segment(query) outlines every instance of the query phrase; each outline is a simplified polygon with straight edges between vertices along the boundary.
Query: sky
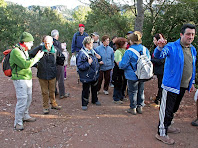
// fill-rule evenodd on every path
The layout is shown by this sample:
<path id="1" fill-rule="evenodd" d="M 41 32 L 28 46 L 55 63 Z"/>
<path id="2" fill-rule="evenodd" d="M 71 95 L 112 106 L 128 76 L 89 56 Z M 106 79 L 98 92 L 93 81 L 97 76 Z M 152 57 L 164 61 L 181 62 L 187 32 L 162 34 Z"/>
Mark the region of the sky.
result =
<path id="1" fill-rule="evenodd" d="M 67 6 L 67 8 L 72 9 L 79 5 L 83 5 L 83 3 L 82 3 L 77 0 L 6 0 L 4 1 L 8 1 L 16 3 L 20 5 L 23 5 L 25 7 L 32 5 L 46 6 L 50 6 L 61 5 Z M 87 3 L 90 1 L 88 0 L 82 0 L 82 1 Z"/>

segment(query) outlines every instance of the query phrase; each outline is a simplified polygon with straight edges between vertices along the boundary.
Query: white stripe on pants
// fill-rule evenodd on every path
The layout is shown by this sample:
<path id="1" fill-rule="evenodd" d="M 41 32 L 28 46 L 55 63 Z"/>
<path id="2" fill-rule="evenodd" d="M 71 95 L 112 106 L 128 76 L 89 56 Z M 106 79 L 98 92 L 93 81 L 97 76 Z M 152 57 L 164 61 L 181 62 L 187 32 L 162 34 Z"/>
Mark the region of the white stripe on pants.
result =
<path id="1" fill-rule="evenodd" d="M 160 108 L 159 115 L 160 122 L 159 129 L 160 136 L 165 136 L 166 134 L 166 130 L 164 125 L 165 113 L 166 105 L 167 95 L 167 91 L 164 89 L 163 88 L 161 102 Z"/>
<path id="2" fill-rule="evenodd" d="M 23 119 L 25 120 L 31 118 L 29 115 L 29 107 L 31 103 L 32 99 L 32 80 L 13 80 L 13 82 L 16 92 L 17 102 L 15 110 L 15 117 L 14 126 L 15 128 L 16 124 L 23 125 Z"/>

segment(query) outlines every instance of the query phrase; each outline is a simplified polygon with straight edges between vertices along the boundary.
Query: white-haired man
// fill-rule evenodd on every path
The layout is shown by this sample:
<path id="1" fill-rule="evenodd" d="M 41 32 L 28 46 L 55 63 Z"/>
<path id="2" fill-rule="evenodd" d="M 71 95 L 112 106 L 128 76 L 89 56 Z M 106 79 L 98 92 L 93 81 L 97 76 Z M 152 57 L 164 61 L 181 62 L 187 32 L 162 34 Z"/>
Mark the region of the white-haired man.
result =
<path id="1" fill-rule="evenodd" d="M 58 82 L 59 93 L 60 99 L 66 98 L 69 97 L 70 94 L 65 92 L 64 79 L 64 66 L 62 65 L 57 65 L 57 74 L 56 79 Z M 61 43 L 62 42 L 58 41 L 59 37 L 59 33 L 58 30 L 53 30 L 51 31 L 51 35 L 53 38 L 53 44 L 60 53 L 62 54 L 62 50 Z M 58 94 L 57 89 L 56 90 L 56 94 Z"/>

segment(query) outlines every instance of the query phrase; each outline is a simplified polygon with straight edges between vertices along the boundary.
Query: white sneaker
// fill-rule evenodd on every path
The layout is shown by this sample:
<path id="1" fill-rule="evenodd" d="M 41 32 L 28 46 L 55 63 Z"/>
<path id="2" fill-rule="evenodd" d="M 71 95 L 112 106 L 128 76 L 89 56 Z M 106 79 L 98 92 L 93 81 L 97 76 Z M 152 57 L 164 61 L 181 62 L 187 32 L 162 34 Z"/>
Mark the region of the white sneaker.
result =
<path id="1" fill-rule="evenodd" d="M 109 92 L 104 90 L 103 91 L 106 96 L 107 94 L 108 96 Z"/>

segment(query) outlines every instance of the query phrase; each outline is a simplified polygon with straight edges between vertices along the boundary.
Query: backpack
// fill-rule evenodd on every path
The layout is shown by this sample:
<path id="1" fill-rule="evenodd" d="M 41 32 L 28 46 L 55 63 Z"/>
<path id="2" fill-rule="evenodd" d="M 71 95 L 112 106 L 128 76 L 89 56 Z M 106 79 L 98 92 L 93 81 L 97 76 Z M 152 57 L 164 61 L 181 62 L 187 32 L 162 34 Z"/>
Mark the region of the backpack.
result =
<path id="1" fill-rule="evenodd" d="M 152 79 L 153 75 L 153 65 L 151 61 L 149 59 L 146 54 L 146 47 L 143 46 L 143 54 L 141 54 L 136 50 L 132 48 L 127 49 L 130 50 L 135 53 L 138 57 L 137 64 L 137 71 L 136 69 L 135 73 L 137 76 L 139 81 L 147 81 L 151 79 Z M 132 67 L 131 63 L 130 62 L 130 64 L 131 66 L 134 71 L 133 65 Z"/>
<path id="2" fill-rule="evenodd" d="M 8 49 L 3 52 L 4 56 L 3 60 L 2 61 L 2 67 L 3 71 L 6 76 L 11 77 L 12 76 L 12 72 L 11 67 L 9 62 L 10 56 L 10 52 L 11 54 L 12 49 Z"/>
<path id="3" fill-rule="evenodd" d="M 2 68 L 5 75 L 6 76 L 11 77 L 12 75 L 12 69 L 10 65 L 9 58 L 10 60 L 10 54 L 12 50 L 13 49 L 8 49 L 3 52 L 4 56 L 4 57 L 2 61 Z M 22 47 L 18 44 L 19 47 L 18 47 L 24 54 L 26 58 L 27 58 L 27 57 L 24 51 L 22 51 L 24 50 L 20 48 Z M 16 64 L 13 66 L 18 66 Z M 16 72 L 17 74 L 17 71 Z"/>

